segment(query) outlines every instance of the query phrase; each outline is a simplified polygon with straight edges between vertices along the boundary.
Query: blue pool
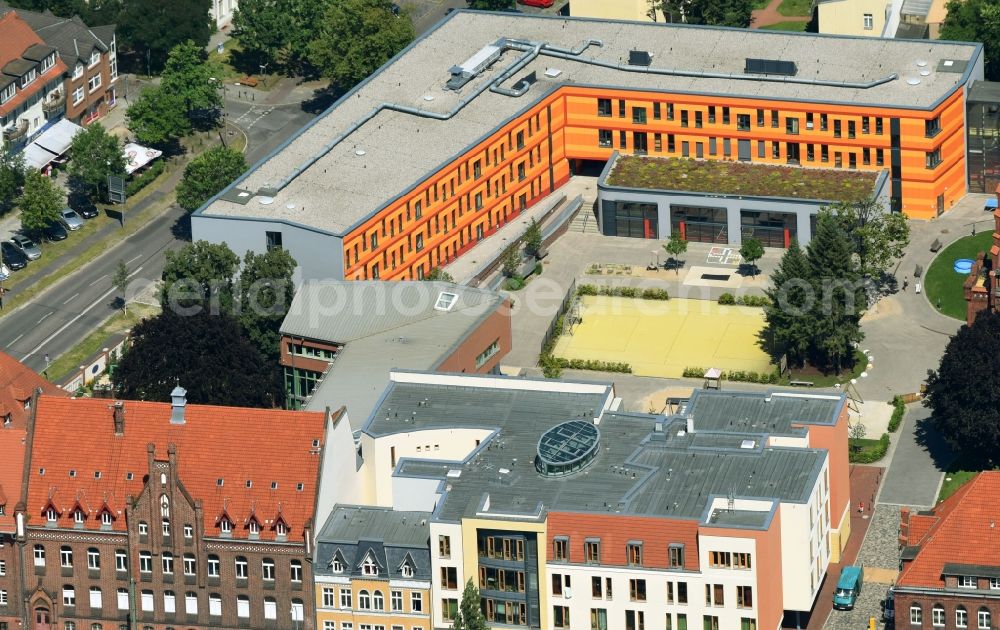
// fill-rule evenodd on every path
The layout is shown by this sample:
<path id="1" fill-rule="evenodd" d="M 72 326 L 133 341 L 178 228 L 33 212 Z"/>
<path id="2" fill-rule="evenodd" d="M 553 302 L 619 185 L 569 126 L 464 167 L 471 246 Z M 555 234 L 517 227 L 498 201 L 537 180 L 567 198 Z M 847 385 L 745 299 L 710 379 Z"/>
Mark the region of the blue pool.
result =
<path id="1" fill-rule="evenodd" d="M 964 258 L 962 259 L 957 259 L 955 260 L 953 268 L 956 273 L 963 274 L 969 274 L 972 268 L 974 261 L 971 259 Z"/>

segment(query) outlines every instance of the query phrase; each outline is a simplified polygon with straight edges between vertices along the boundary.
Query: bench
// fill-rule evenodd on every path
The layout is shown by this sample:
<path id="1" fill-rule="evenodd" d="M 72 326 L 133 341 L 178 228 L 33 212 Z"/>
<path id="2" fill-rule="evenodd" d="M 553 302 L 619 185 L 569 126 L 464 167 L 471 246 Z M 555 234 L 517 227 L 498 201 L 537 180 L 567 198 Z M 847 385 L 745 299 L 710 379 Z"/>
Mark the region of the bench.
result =
<path id="1" fill-rule="evenodd" d="M 793 380 L 789 382 L 789 386 L 804 387 L 813 387 L 815 382 L 810 381 L 800 380 Z"/>
<path id="2" fill-rule="evenodd" d="M 930 247 L 930 251 L 935 253 L 939 251 L 942 247 L 942 244 L 939 239 L 935 239 L 932 243 Z"/>

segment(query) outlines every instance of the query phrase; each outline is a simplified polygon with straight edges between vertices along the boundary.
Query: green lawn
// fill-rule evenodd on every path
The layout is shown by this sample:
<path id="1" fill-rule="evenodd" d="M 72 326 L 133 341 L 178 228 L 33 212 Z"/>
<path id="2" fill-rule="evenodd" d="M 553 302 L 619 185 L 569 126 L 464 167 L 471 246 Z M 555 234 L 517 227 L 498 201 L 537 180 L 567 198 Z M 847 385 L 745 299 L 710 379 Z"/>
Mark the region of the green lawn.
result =
<path id="1" fill-rule="evenodd" d="M 977 473 L 977 471 L 956 470 L 954 471 L 949 470 L 946 475 L 941 487 L 938 498 L 938 502 L 945 500 L 953 494 L 963 485 L 972 479 Z"/>
<path id="2" fill-rule="evenodd" d="M 812 6 L 812 0 L 785 0 L 778 6 L 778 11 L 781 15 L 788 16 L 811 16 Z M 792 29 L 783 29 L 787 31 Z"/>
<path id="3" fill-rule="evenodd" d="M 774 30 L 783 31 L 804 32 L 807 24 L 807 22 L 801 21 L 786 21 L 759 27 L 759 30 Z"/>
<path id="4" fill-rule="evenodd" d="M 967 276 L 954 272 L 953 265 L 955 260 L 961 258 L 974 259 L 979 252 L 988 251 L 992 243 L 992 231 L 983 231 L 974 236 L 970 236 L 960 239 L 939 252 L 926 271 L 924 281 L 924 290 L 929 301 L 943 314 L 964 321 L 966 314 L 966 303 L 964 299 L 963 284 Z"/>

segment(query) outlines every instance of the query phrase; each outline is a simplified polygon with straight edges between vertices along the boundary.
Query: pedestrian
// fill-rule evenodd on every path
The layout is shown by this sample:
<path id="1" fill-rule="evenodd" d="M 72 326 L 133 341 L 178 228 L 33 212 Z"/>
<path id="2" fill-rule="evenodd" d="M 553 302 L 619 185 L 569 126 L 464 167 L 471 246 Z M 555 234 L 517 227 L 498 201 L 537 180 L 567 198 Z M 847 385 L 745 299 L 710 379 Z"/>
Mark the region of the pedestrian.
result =
<path id="1" fill-rule="evenodd" d="M 904 277 L 902 288 L 903 291 L 906 291 L 908 286 L 908 277 Z"/>

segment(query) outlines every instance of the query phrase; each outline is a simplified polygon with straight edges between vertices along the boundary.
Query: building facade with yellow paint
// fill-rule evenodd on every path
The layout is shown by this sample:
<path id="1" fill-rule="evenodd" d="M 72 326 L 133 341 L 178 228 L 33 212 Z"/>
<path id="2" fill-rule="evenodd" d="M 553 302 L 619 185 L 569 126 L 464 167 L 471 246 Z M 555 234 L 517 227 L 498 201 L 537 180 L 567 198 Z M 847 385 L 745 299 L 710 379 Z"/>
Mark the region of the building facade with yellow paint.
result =
<path id="1" fill-rule="evenodd" d="M 664 21 L 662 11 L 652 8 L 651 0 L 573 0 L 570 4 L 570 14 L 574 17 L 599 18 L 624 20 L 647 21 Z"/>
<path id="2" fill-rule="evenodd" d="M 317 538 L 315 569 L 316 625 L 317 630 L 430 630 L 430 552 L 428 546 L 428 512 L 396 511 L 383 508 L 339 505 L 331 514 Z"/>

